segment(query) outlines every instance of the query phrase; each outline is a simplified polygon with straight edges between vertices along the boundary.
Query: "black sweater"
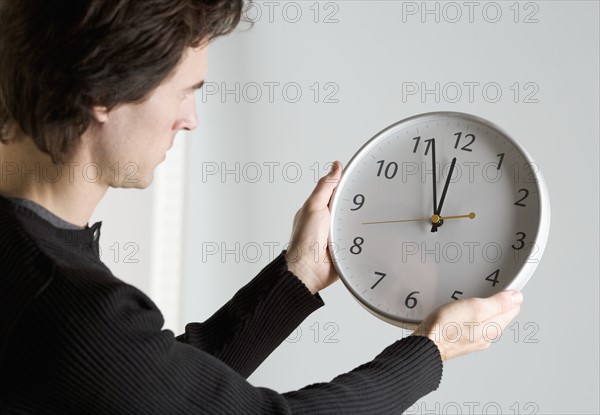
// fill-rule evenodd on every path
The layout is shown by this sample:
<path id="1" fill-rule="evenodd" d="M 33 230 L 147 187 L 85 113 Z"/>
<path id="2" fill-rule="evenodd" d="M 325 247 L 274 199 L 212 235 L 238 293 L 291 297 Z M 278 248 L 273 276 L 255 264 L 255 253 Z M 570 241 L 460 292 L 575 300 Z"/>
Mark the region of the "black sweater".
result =
<path id="1" fill-rule="evenodd" d="M 32 211 L 0 195 L 0 414 L 261 414 L 340 413 L 399 414 L 421 397 L 438 387 L 442 374 L 442 362 L 436 345 L 426 337 L 412 336 L 393 343 L 371 361 L 335 378 L 330 382 L 311 385 L 297 391 L 280 394 L 270 389 L 252 386 L 246 379 L 293 330 L 312 312 L 323 305 L 320 295 L 312 295 L 303 283 L 289 271 L 282 253 L 207 321 L 187 323 L 184 333 L 178 336 L 163 328 L 164 320 L 156 305 L 141 291 L 115 277 L 99 258 L 99 240 L 101 221 L 83 230 L 59 229 Z"/>

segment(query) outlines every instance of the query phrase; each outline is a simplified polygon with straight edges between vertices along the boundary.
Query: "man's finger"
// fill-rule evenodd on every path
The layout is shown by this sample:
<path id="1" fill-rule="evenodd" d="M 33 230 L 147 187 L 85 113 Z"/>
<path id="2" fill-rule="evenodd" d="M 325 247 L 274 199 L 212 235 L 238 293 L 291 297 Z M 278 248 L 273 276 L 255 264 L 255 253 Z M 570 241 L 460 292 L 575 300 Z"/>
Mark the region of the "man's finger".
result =
<path id="1" fill-rule="evenodd" d="M 490 317 L 506 313 L 508 311 L 521 304 L 523 300 L 523 296 L 519 291 L 513 290 L 507 290 L 496 293 L 488 298 L 493 301 L 492 304 L 492 308 Z"/>

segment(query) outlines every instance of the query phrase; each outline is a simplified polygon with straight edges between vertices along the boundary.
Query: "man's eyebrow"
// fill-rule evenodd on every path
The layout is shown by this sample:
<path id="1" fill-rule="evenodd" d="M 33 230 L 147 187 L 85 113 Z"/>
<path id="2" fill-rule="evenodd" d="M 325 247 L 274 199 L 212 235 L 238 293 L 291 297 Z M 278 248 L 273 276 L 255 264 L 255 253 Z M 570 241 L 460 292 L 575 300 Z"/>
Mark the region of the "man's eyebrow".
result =
<path id="1" fill-rule="evenodd" d="M 205 82 L 205 80 L 202 80 L 202 81 L 188 88 L 187 90 L 191 91 L 192 90 L 196 90 L 202 88 Z"/>

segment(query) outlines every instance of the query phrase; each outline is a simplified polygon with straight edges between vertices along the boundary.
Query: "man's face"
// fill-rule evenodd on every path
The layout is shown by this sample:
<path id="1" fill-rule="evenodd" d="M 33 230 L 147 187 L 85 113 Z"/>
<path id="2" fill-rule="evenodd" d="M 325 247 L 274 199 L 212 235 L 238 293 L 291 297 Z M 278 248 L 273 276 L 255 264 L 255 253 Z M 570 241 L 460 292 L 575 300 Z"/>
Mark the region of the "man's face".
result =
<path id="1" fill-rule="evenodd" d="M 111 187 L 145 188 L 151 184 L 155 167 L 165 159 L 167 150 L 172 146 L 176 133 L 181 130 L 194 130 L 198 124 L 194 92 L 205 78 L 207 67 L 207 44 L 195 49 L 189 48 L 174 73 L 150 94 L 147 100 L 140 104 L 126 104 L 116 107 L 106 115 L 105 119 L 95 131 L 88 143 L 92 160 L 101 166 L 103 180 Z"/>

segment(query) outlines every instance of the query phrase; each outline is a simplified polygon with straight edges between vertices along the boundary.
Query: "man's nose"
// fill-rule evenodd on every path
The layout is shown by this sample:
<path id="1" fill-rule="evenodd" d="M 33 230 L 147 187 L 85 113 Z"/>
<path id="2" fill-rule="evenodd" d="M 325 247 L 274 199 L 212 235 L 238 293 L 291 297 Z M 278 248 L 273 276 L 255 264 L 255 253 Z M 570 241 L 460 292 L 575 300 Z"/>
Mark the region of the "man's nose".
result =
<path id="1" fill-rule="evenodd" d="M 181 120 L 181 124 L 178 129 L 193 130 L 197 127 L 199 123 L 198 119 L 196 103 L 195 95 L 192 95 L 188 100 L 185 106 L 183 115 Z"/>

